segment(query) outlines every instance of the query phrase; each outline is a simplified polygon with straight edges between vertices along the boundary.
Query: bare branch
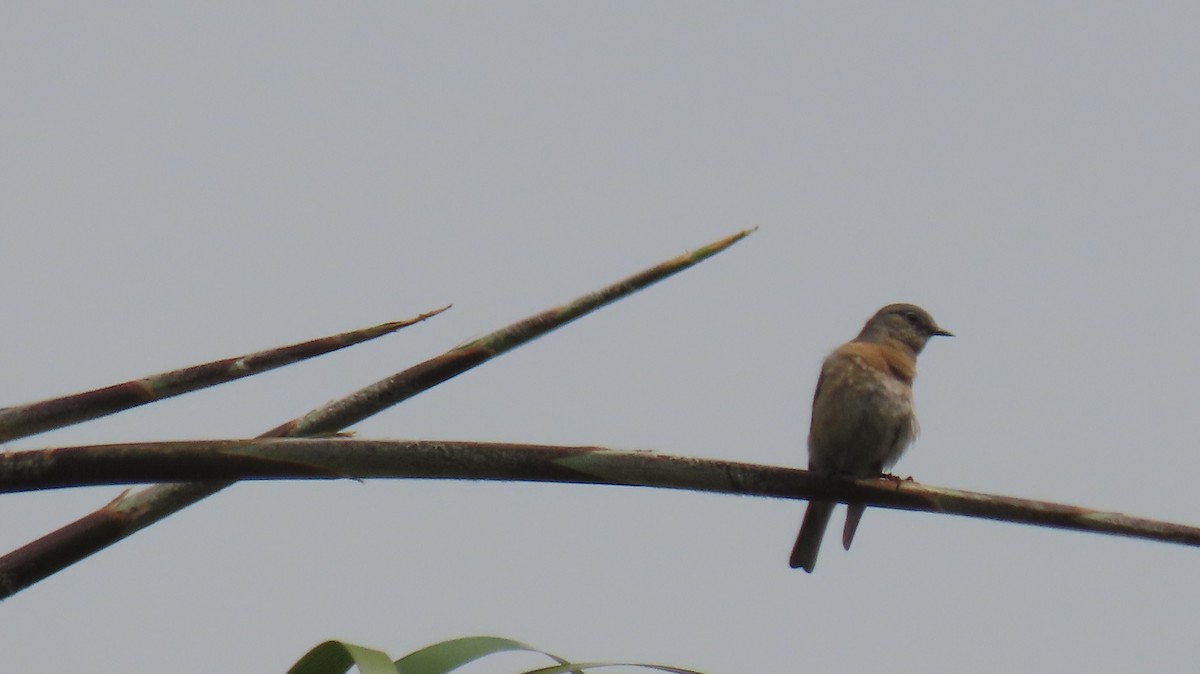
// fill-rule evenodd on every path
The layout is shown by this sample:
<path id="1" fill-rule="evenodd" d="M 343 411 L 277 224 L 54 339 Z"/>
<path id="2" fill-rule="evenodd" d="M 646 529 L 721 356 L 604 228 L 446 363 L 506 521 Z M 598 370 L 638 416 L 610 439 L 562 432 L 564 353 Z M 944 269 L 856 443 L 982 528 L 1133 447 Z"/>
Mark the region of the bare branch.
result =
<path id="1" fill-rule="evenodd" d="M 1200 528 L 1066 505 L 963 491 L 892 479 L 838 480 L 791 468 L 675 456 L 648 451 L 622 451 L 589 446 L 562 446 L 422 440 L 365 440 L 324 438 L 316 439 L 267 439 L 140 443 L 59 448 L 0 455 L 0 492 L 79 486 L 204 478 L 208 480 L 377 478 L 487 480 L 595 484 L 649 487 L 792 499 L 814 499 L 863 502 L 874 507 L 942 513 L 1200 546 Z"/>
<path id="2" fill-rule="evenodd" d="M 367 328 L 157 374 L 94 390 L 17 406 L 0 408 L 0 443 L 105 416 L 153 402 L 275 369 L 380 337 L 434 316 L 446 310 L 448 306 L 406 320 L 386 323 Z"/>
<path id="3" fill-rule="evenodd" d="M 336 432 L 570 322 L 696 264 L 720 252 L 750 234 L 754 230 L 746 230 L 667 261 L 600 290 L 518 322 L 389 377 L 268 431 L 262 437 L 301 437 Z M 5 598 L 111 544 L 228 486 L 233 482 L 219 481 L 160 484 L 123 495 L 100 509 L 0 558 L 0 599 Z"/>

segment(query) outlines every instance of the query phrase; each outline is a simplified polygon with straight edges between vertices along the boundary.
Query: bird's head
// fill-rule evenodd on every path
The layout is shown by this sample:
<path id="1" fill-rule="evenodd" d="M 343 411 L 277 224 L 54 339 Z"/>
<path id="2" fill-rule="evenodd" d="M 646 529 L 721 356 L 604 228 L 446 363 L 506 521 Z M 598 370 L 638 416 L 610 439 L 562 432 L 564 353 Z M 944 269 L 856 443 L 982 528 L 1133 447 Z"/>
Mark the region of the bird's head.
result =
<path id="1" fill-rule="evenodd" d="M 914 356 L 920 353 L 931 336 L 953 336 L 953 333 L 939 327 L 931 315 L 923 309 L 913 304 L 899 303 L 885 306 L 876 312 L 866 323 L 857 339 L 859 341 L 882 343 L 892 342 L 901 344 L 911 350 Z"/>

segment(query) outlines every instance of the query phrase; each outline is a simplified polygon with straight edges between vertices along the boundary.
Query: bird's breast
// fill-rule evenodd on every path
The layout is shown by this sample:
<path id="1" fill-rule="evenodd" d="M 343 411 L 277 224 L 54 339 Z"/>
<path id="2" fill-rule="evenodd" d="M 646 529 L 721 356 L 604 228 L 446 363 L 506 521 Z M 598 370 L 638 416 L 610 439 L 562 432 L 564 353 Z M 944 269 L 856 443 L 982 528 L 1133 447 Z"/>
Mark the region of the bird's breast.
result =
<path id="1" fill-rule="evenodd" d="M 903 368 L 904 360 L 879 352 L 878 345 L 850 343 L 835 351 L 825 362 L 813 404 L 813 413 L 809 439 L 810 468 L 831 473 L 860 477 L 876 474 L 894 464 L 915 436 L 917 428 L 910 377 L 915 375 L 915 361 L 907 371 L 908 377 L 898 376 L 893 366 L 897 363 Z"/>

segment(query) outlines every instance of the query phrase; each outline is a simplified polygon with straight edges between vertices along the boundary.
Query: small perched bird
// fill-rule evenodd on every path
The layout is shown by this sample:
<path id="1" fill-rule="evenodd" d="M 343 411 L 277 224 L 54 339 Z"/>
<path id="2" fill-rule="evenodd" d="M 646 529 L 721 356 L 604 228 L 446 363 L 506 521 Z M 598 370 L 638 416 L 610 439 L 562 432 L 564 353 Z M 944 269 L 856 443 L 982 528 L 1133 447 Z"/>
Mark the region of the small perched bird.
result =
<path id="1" fill-rule="evenodd" d="M 916 374 L 916 358 L 932 335 L 953 336 L 938 326 L 928 312 L 913 304 L 892 304 L 882 308 L 871 317 L 855 339 L 840 346 L 824 361 L 814 396 L 808 445 L 810 470 L 821 474 L 855 479 L 880 476 L 896 462 L 918 432 L 912 394 L 912 382 Z M 790 559 L 791 567 L 813 571 L 826 527 L 836 503 L 829 501 L 810 501 Z M 842 545 L 848 550 L 866 505 L 850 503 L 848 507 Z"/>

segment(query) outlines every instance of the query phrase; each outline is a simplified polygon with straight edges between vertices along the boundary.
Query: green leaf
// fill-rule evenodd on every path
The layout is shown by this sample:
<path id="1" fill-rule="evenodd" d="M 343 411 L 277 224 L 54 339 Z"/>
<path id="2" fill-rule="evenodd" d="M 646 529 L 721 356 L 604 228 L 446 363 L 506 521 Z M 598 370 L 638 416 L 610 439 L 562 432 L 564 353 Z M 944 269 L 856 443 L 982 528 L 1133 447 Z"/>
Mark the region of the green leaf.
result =
<path id="1" fill-rule="evenodd" d="M 477 636 L 450 640 L 432 645 L 409 654 L 395 663 L 400 674 L 444 674 L 470 662 L 499 652 L 524 651 L 545 655 L 563 665 L 569 665 L 568 661 L 520 642 L 500 637 Z"/>
<path id="2" fill-rule="evenodd" d="M 397 668 L 386 653 L 372 649 L 339 641 L 327 641 L 310 650 L 290 669 L 288 674 L 344 674 L 355 665 L 361 674 L 397 674 Z"/>
<path id="3" fill-rule="evenodd" d="M 355 664 L 361 674 L 445 674 L 471 662 L 496 653 L 522 651 L 543 655 L 557 662 L 557 665 L 527 671 L 523 674 L 581 674 L 587 669 L 610 667 L 635 667 L 676 674 L 702 674 L 693 670 L 655 664 L 606 662 L 574 663 L 555 655 L 507 638 L 488 636 L 474 636 L 444 641 L 418 650 L 393 663 L 384 652 L 338 641 L 328 641 L 312 649 L 289 670 L 289 674 L 344 674 Z"/>

